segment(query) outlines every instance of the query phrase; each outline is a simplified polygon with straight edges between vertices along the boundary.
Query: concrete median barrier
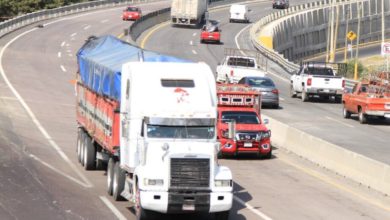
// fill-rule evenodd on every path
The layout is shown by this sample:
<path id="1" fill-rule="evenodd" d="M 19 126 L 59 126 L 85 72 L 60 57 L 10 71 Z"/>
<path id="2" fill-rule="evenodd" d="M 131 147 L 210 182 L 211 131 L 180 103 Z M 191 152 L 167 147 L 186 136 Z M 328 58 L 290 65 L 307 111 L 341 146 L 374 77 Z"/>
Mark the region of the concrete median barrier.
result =
<path id="1" fill-rule="evenodd" d="M 272 144 L 277 147 L 285 149 L 335 172 L 362 184 L 370 187 L 385 194 L 390 195 L 390 166 L 372 159 L 348 150 L 306 133 L 267 116 L 262 117 L 269 118 L 270 122 L 269 127 L 272 131 Z"/>

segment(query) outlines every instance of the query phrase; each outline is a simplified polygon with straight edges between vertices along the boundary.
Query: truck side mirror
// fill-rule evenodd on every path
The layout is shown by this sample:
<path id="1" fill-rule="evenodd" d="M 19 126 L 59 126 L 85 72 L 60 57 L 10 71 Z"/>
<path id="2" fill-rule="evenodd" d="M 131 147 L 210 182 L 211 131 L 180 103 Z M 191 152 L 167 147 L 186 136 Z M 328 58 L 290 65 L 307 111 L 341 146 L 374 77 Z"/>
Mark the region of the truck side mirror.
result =
<path id="1" fill-rule="evenodd" d="M 265 124 L 269 124 L 269 119 L 263 119 L 263 123 Z"/>
<path id="2" fill-rule="evenodd" d="M 228 124 L 228 138 L 230 139 L 234 139 L 236 132 L 236 128 L 235 130 L 236 124 L 237 123 L 233 120 L 231 121 L 230 121 L 226 124 Z"/>

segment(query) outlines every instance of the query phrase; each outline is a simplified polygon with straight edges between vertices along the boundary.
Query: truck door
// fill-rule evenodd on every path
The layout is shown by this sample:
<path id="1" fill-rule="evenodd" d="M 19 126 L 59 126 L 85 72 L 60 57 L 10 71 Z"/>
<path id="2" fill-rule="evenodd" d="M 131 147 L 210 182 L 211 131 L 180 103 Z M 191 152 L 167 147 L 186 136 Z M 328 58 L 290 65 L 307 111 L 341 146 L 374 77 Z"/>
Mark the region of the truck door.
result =
<path id="1" fill-rule="evenodd" d="M 130 137 L 129 139 L 130 131 L 130 85 L 131 85 L 130 81 L 129 74 L 122 74 L 121 87 L 121 96 L 120 117 L 120 146 L 129 146 L 130 142 Z M 130 148 L 121 148 L 120 151 L 120 158 L 121 164 L 129 164 L 129 152 L 126 151 Z"/>

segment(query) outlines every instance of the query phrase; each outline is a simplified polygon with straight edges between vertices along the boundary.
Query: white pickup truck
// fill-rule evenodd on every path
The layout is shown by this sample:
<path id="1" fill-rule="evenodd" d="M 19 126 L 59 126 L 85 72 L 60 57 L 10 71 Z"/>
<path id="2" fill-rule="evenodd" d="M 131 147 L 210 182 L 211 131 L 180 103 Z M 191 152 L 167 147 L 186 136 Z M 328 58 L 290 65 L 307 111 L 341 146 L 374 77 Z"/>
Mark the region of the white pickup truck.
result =
<path id="1" fill-rule="evenodd" d="M 336 102 L 341 102 L 345 84 L 344 78 L 340 76 L 337 76 L 337 71 L 340 74 L 342 64 L 338 64 L 339 68 L 338 69 L 334 67 L 336 65 L 331 65 L 324 63 L 307 62 L 301 65 L 301 67 L 299 71 L 291 76 L 290 92 L 290 96 L 294 98 L 299 93 L 301 94 L 301 98 L 303 102 L 308 101 L 311 97 L 315 96 L 319 96 L 321 98 L 328 99 L 333 96 Z"/>
<path id="2" fill-rule="evenodd" d="M 240 56 L 225 56 L 221 63 L 217 65 L 216 72 L 217 76 L 216 77 L 216 81 L 222 83 L 236 83 L 242 78 L 248 76 L 257 76 L 264 77 L 267 73 L 261 69 L 258 64 L 256 58 L 252 57 Z"/>

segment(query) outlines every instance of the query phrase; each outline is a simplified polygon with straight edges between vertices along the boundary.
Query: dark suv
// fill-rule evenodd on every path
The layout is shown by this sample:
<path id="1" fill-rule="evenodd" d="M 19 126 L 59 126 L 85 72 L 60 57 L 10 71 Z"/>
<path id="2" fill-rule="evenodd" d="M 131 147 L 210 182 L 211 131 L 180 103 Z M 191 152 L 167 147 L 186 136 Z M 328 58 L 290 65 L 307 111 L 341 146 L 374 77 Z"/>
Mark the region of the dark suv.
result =
<path id="1" fill-rule="evenodd" d="M 283 9 L 287 9 L 289 6 L 289 0 L 273 0 L 272 8 L 273 6 L 274 10 L 276 8 Z"/>

